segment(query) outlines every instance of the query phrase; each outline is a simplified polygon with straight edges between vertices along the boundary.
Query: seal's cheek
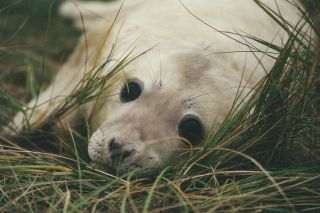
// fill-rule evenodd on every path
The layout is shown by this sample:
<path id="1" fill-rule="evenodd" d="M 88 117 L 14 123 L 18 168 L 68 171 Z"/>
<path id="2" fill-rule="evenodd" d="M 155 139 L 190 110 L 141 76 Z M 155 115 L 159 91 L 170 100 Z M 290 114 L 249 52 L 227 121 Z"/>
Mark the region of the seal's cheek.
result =
<path id="1" fill-rule="evenodd" d="M 151 168 L 158 169 L 162 167 L 163 165 L 163 160 L 160 156 L 159 153 L 154 152 L 154 151 L 149 149 L 145 149 L 143 153 L 140 153 L 140 155 L 137 159 L 135 163 L 132 165 L 138 165 L 142 168 Z"/>

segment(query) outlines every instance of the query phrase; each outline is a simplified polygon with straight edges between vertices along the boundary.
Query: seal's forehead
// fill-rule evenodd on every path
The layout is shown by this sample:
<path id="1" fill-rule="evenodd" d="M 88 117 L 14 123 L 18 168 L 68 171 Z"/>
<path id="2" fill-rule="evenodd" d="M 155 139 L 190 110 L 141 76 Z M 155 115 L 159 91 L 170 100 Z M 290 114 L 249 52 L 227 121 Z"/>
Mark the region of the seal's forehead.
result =
<path id="1" fill-rule="evenodd" d="M 206 72 L 210 69 L 211 65 L 211 61 L 210 60 L 206 55 L 199 53 L 183 53 L 178 55 L 173 59 L 173 63 L 176 63 L 178 69 L 181 74 L 181 81 L 188 82 L 197 82 L 202 79 Z"/>
<path id="2" fill-rule="evenodd" d="M 175 94 L 185 95 L 185 93 L 189 93 L 197 87 L 201 86 L 201 88 L 197 88 L 197 90 L 202 90 L 203 84 L 206 83 L 212 83 L 212 74 L 208 74 L 214 66 L 210 55 L 204 51 L 190 50 L 178 50 L 165 54 L 163 52 L 160 54 L 155 52 L 144 55 L 136 61 L 129 65 L 126 74 L 126 79 L 138 79 L 144 84 L 144 89 L 148 91 L 161 89 L 162 90 L 169 90 Z"/>

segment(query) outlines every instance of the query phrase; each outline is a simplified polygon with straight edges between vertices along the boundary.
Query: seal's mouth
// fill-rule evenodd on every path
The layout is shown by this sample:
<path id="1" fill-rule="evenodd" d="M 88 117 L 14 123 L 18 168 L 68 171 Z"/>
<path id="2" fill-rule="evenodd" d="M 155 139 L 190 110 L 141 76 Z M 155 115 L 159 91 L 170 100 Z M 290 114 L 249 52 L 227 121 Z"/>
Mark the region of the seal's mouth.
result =
<path id="1" fill-rule="evenodd" d="M 128 150 L 121 152 L 123 151 L 119 150 L 115 152 L 112 152 L 111 154 L 111 158 L 112 162 L 111 165 L 114 169 L 115 168 L 119 167 L 122 162 L 126 159 L 133 155 L 136 152 L 133 150 Z"/>
<path id="2" fill-rule="evenodd" d="M 93 161 L 89 164 L 93 167 L 92 168 L 103 171 L 104 172 L 112 174 L 116 174 L 116 170 L 112 167 L 107 164 L 106 164 L 99 162 Z"/>
<path id="3" fill-rule="evenodd" d="M 146 177 L 147 174 L 149 178 L 150 177 L 151 177 L 158 174 L 160 172 L 159 169 L 160 168 L 148 167 L 144 167 L 135 163 L 131 164 L 130 167 L 131 168 L 123 168 L 120 163 L 119 165 L 116 164 L 111 166 L 105 163 L 94 161 L 93 161 L 89 164 L 93 167 L 92 168 L 111 174 L 116 176 L 129 174 L 130 173 L 137 177 Z"/>

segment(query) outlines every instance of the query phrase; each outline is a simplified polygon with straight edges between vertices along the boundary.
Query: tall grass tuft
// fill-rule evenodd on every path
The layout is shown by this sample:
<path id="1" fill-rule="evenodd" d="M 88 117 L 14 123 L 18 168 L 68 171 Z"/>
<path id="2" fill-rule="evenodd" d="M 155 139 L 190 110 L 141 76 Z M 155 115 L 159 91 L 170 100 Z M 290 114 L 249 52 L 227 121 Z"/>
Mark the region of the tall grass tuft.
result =
<path id="1" fill-rule="evenodd" d="M 70 128 L 66 129 L 66 136 L 51 131 L 41 138 L 42 144 L 50 143 L 53 149 L 44 151 L 42 146 L 26 146 L 0 134 L 0 212 L 183 212 L 320 212 L 320 206 L 320 107 L 320 49 L 315 44 L 310 36 L 301 33 L 301 29 L 307 22 L 311 22 L 306 15 L 298 26 L 289 26 L 257 0 L 258 4 L 286 29 L 290 38 L 282 49 L 257 38 L 245 37 L 261 43 L 278 52 L 277 60 L 272 70 L 259 82 L 251 93 L 241 105 L 235 105 L 219 130 L 210 134 L 202 148 L 194 148 L 194 155 L 187 161 L 175 167 L 166 168 L 153 178 L 140 178 L 134 171 L 118 177 L 92 168 L 82 147 L 77 144 L 79 140 L 86 141 L 90 131 L 86 131 L 84 135 Z M 109 64 L 112 52 L 110 58 L 87 74 L 68 97 L 61 97 L 61 102 L 50 114 L 48 118 L 37 124 L 36 128 L 43 128 L 53 120 L 57 121 L 67 113 L 88 102 L 96 99 L 110 90 L 112 83 L 111 79 L 129 63 L 142 55 L 134 56 L 129 53 L 116 65 L 110 68 L 110 75 L 100 78 L 101 71 Z M 1 112 L 0 118 L 5 122 L 13 112 L 23 110 L 23 104 L 0 87 Z M 24 136 L 26 143 L 32 144 L 36 138 Z"/>

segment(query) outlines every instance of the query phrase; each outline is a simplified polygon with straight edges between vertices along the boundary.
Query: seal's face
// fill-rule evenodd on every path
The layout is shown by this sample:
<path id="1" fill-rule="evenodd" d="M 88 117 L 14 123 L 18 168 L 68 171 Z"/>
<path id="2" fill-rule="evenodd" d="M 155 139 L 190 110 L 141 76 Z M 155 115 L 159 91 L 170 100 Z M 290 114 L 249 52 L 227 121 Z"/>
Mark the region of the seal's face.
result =
<path id="1" fill-rule="evenodd" d="M 148 67 L 140 61 L 132 66 L 133 74 L 119 85 L 119 93 L 107 101 L 108 109 L 106 118 L 92 136 L 89 145 L 89 154 L 92 161 L 101 169 L 108 167 L 117 168 L 121 173 L 141 168 L 146 168 L 158 170 L 168 165 L 177 163 L 179 159 L 189 156 L 190 145 L 196 146 L 202 143 L 206 134 L 205 130 L 211 127 L 212 117 L 216 121 L 218 115 L 224 117 L 228 108 L 224 107 L 224 103 L 228 103 L 234 97 L 228 91 L 228 86 L 223 93 L 214 87 L 221 87 L 225 82 L 221 81 L 219 75 L 206 74 L 223 69 L 223 66 L 217 66 L 202 54 L 190 54 L 176 53 L 166 58 L 162 58 L 162 65 L 156 73 L 154 68 L 150 74 L 143 73 L 143 68 Z M 145 61 L 151 62 L 156 57 L 152 57 Z M 210 101 L 213 97 L 220 102 Z M 153 74 L 160 77 L 153 78 Z M 208 116 L 209 112 L 213 113 Z"/>
<path id="2" fill-rule="evenodd" d="M 143 83 L 138 79 L 128 79 L 123 85 L 120 91 L 119 98 L 119 102 L 110 115 L 100 128 L 92 135 L 89 147 L 89 153 L 92 160 L 98 164 L 104 164 L 109 167 L 117 168 L 122 172 L 140 168 L 158 169 L 170 163 L 170 161 L 177 162 L 179 155 L 188 150 L 188 146 L 180 141 L 178 137 L 182 137 L 189 141 L 193 146 L 200 144 L 204 137 L 204 127 L 200 118 L 196 115 L 187 111 L 187 101 L 180 100 L 172 95 L 168 94 L 166 90 L 161 88 L 162 86 L 156 85 L 152 88 L 145 89 Z"/>

